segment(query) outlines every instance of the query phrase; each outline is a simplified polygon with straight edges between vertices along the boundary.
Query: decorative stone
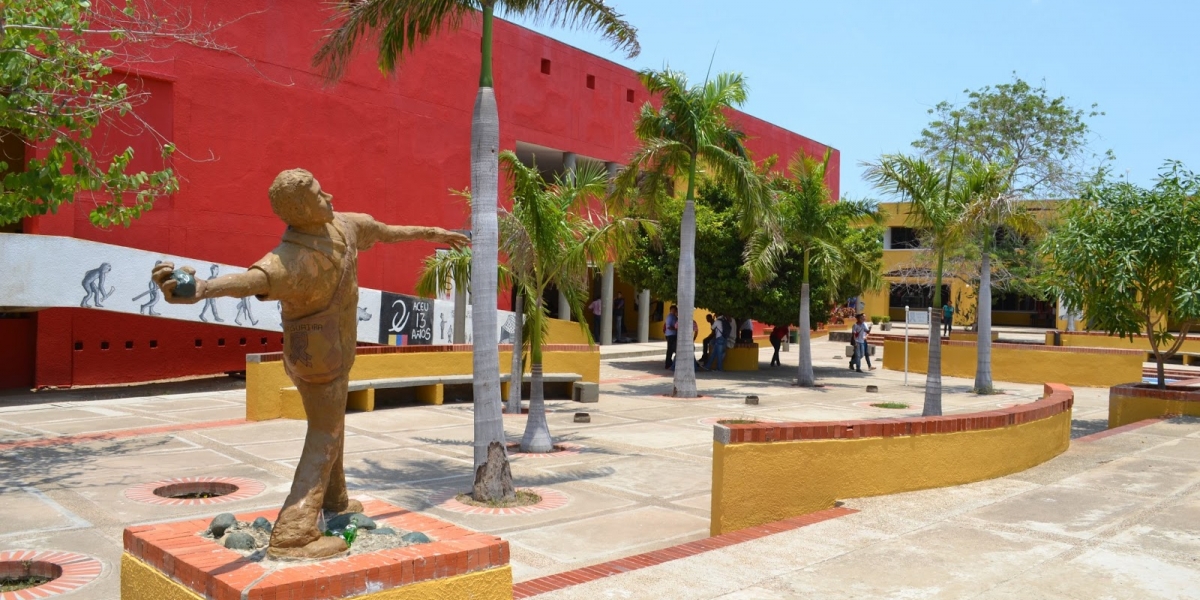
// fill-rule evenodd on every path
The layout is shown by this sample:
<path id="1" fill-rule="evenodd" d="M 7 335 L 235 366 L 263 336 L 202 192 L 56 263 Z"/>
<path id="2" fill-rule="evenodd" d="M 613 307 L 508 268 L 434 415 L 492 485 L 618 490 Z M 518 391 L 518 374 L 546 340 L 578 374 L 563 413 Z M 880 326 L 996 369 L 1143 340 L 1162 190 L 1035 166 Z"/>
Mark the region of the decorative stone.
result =
<path id="1" fill-rule="evenodd" d="M 878 386 L 876 385 L 868 385 L 865 390 L 869 393 L 877 393 L 878 391 Z"/>
<path id="2" fill-rule="evenodd" d="M 756 395 L 749 395 L 745 397 L 745 404 L 750 405 L 759 405 L 759 397 Z"/>
<path id="3" fill-rule="evenodd" d="M 369 530 L 374 529 L 378 526 L 373 520 L 361 513 L 344 513 L 332 518 L 327 521 L 327 528 L 336 531 L 344 530 L 351 523 L 351 519 L 354 518 L 359 529 L 365 529 Z"/>
<path id="4" fill-rule="evenodd" d="M 373 530 L 372 533 L 374 535 L 395 535 L 398 533 L 395 529 L 388 527 L 383 527 Z"/>
<path id="5" fill-rule="evenodd" d="M 574 423 L 590 423 L 590 413 L 578 412 L 580 413 L 575 413 L 574 418 Z"/>
<path id="6" fill-rule="evenodd" d="M 231 513 L 220 513 L 210 523 L 208 531 L 215 538 L 219 538 L 224 535 L 227 530 L 237 525 L 236 517 Z"/>
<path id="7" fill-rule="evenodd" d="M 410 544 L 423 544 L 433 542 L 426 534 L 419 532 L 411 532 L 401 537 L 403 541 Z"/>
<path id="8" fill-rule="evenodd" d="M 176 281 L 177 285 L 173 292 L 174 295 L 182 298 L 191 298 L 195 296 L 196 290 L 196 282 L 193 274 L 181 270 L 174 270 L 169 278 Z"/>
<path id="9" fill-rule="evenodd" d="M 248 533 L 239 531 L 229 533 L 224 540 L 224 546 L 229 549 L 238 550 L 252 551 L 257 549 L 254 537 Z"/>
<path id="10" fill-rule="evenodd" d="M 268 533 L 272 532 L 272 525 L 270 521 L 264 517 L 260 516 L 253 521 L 251 525 L 252 528 L 264 531 Z"/>

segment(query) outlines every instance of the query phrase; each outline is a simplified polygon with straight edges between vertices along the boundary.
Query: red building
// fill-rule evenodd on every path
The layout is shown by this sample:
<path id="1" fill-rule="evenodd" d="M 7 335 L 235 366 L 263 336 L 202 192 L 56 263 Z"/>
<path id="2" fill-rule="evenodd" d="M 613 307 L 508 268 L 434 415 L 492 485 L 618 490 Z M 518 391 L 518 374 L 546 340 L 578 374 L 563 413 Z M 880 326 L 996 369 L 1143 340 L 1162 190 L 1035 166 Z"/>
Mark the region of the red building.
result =
<path id="1" fill-rule="evenodd" d="M 182 189 L 125 229 L 100 230 L 88 223 L 86 202 L 22 223 L 22 233 L 67 236 L 245 266 L 275 246 L 284 227 L 267 203 L 266 190 L 279 170 L 307 167 L 334 196 L 338 210 L 370 213 L 382 221 L 458 228 L 469 226 L 468 208 L 448 191 L 469 186 L 470 117 L 478 81 L 480 30 L 477 22 L 433 40 L 405 59 L 396 77 L 382 77 L 369 50 L 362 53 L 342 81 L 329 86 L 311 69 L 311 59 L 331 16 L 326 1 L 208 0 L 205 19 L 234 22 L 217 35 L 238 54 L 175 45 L 158 59 L 121 73 L 127 81 L 151 95 L 138 114 L 180 150 L 172 160 Z M 245 353 L 279 350 L 278 334 L 259 345 L 261 332 L 78 309 L 48 309 L 0 321 L 0 388 L 67 386 L 130 382 L 243 369 Z M 636 146 L 631 125 L 640 106 L 650 99 L 631 70 L 516 25 L 498 21 L 495 33 L 495 81 L 500 114 L 502 148 L 538 152 L 539 157 L 558 151 L 604 162 L 624 162 Z M 421 259 L 433 251 L 432 245 L 415 243 L 374 248 L 360 257 L 360 283 L 366 287 L 411 293 Z M 799 149 L 820 156 L 825 146 L 749 115 L 734 115 L 749 137 L 748 146 L 756 157 L 789 157 Z M 134 137 L 113 130 L 95 137 L 113 150 L 133 145 L 142 169 L 154 169 L 157 148 L 148 131 Z M 839 153 L 833 150 L 830 187 L 838 193 Z M 249 347 L 236 342 L 249 336 Z"/>

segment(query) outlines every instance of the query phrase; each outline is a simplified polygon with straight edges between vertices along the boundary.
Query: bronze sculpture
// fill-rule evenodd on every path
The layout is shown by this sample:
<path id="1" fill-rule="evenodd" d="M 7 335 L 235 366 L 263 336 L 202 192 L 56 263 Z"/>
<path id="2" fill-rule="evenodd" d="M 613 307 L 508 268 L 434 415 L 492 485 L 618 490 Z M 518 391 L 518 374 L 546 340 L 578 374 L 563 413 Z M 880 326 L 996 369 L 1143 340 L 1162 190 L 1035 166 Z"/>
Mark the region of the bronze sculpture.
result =
<path id="1" fill-rule="evenodd" d="M 322 509 L 340 513 L 362 511 L 361 504 L 348 498 L 342 462 L 345 413 L 349 372 L 355 357 L 358 291 L 356 265 L 357 251 L 370 248 L 374 243 L 425 240 L 459 246 L 469 243 L 465 236 L 436 227 L 388 226 L 364 214 L 333 212 L 331 195 L 323 191 L 311 173 L 300 168 L 281 172 L 268 190 L 273 211 L 288 225 L 279 246 L 242 273 L 207 280 L 195 279 L 195 293 L 187 297 L 174 295 L 180 279 L 172 276 L 176 267 L 167 261 L 153 268 L 153 278 L 169 303 L 192 303 L 216 297 L 249 297 L 281 301 L 284 336 L 284 367 L 301 395 L 308 422 L 306 437 L 291 489 L 273 529 L 268 554 L 281 558 L 323 558 L 339 554 L 348 548 L 341 537 L 324 537 L 317 524 Z M 194 276 L 190 266 L 180 270 Z"/>

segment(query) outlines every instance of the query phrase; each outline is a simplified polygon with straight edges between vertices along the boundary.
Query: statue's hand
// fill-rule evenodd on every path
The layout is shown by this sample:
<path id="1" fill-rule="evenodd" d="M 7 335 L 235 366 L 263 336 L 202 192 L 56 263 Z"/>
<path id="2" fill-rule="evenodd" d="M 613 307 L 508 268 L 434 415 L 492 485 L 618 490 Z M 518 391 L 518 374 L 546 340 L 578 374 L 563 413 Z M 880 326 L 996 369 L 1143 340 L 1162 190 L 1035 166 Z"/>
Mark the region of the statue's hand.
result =
<path id="1" fill-rule="evenodd" d="M 202 299 L 205 281 L 196 279 L 196 293 L 190 297 L 175 296 L 174 292 L 179 283 L 171 277 L 175 270 L 173 263 L 169 262 L 164 262 L 155 266 L 152 272 L 152 279 L 163 293 L 163 297 L 168 303 L 177 304 L 193 304 Z M 180 270 L 194 276 L 195 272 L 193 268 L 184 266 Z"/>
<path id="2" fill-rule="evenodd" d="M 470 238 L 460 233 L 449 231 L 444 231 L 439 237 L 438 241 L 445 243 L 456 249 L 470 245 Z"/>

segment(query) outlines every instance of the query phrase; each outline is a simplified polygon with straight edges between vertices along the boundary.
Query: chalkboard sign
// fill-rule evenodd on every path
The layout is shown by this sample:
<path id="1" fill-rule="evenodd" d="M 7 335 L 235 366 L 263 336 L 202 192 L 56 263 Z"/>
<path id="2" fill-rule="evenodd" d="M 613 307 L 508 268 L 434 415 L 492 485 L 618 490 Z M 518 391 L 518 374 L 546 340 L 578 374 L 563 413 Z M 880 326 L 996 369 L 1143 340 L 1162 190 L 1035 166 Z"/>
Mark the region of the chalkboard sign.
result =
<path id="1" fill-rule="evenodd" d="M 433 316 L 434 312 L 433 301 L 429 299 L 384 292 L 381 310 L 379 343 L 391 345 L 428 345 L 433 343 Z"/>

